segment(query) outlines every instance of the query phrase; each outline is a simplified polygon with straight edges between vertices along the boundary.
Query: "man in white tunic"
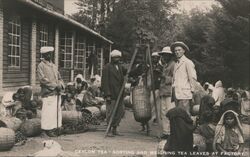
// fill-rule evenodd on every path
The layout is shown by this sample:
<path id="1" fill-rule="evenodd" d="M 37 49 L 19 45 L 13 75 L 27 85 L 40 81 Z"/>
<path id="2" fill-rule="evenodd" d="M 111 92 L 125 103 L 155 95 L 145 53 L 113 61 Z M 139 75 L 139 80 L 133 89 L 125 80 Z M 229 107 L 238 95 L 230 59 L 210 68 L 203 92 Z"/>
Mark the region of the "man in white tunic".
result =
<path id="1" fill-rule="evenodd" d="M 41 117 L 41 127 L 45 132 L 48 136 L 57 136 L 58 131 L 57 129 L 62 125 L 61 102 L 60 96 L 59 94 L 63 87 L 63 83 L 61 79 L 60 75 L 55 65 L 52 61 L 52 52 L 54 52 L 54 48 L 52 47 L 41 47 L 40 51 L 42 55 L 42 59 L 37 68 L 37 72 L 40 83 L 41 89 L 41 95 L 43 102 Z"/>

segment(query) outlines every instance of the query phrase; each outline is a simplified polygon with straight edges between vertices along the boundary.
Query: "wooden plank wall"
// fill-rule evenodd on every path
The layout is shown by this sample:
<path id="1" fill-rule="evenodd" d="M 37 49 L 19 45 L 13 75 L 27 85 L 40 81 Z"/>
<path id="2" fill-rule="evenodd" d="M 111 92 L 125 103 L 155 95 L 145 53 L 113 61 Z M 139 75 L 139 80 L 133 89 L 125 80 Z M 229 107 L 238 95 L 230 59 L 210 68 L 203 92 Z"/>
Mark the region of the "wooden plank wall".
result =
<path id="1" fill-rule="evenodd" d="M 7 8 L 4 8 L 4 21 L 3 36 L 4 40 L 3 47 L 4 54 L 3 55 L 3 88 L 8 88 L 22 86 L 31 84 L 30 83 L 30 38 L 31 22 L 29 19 L 21 17 L 21 66 L 20 70 L 12 70 L 8 68 L 8 51 L 9 53 L 8 42 L 9 38 L 8 33 L 8 19 L 11 17 L 10 12 L 12 11 Z M 19 15 L 21 14 L 16 14 Z"/>
<path id="2" fill-rule="evenodd" d="M 41 58 L 40 51 L 41 46 L 40 41 L 40 37 L 41 23 L 49 25 L 48 26 L 48 30 L 49 34 L 48 37 L 48 41 L 47 46 L 53 46 L 54 48 L 55 42 L 55 27 L 53 23 L 49 23 L 47 22 L 43 19 L 40 18 L 42 17 L 38 17 L 37 20 L 37 44 L 36 53 L 37 51 L 36 58 L 36 68 L 41 61 L 40 58 Z M 40 83 L 36 72 L 36 84 L 40 84 Z M 53 57 L 54 59 L 54 56 Z"/>

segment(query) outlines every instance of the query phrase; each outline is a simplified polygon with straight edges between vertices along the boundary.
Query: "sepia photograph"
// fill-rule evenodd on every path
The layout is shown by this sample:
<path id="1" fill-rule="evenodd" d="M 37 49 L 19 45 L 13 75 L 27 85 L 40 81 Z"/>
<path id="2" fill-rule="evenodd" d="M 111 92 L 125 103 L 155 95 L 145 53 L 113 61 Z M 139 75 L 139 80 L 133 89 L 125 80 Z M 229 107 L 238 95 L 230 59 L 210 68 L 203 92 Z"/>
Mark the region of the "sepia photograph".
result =
<path id="1" fill-rule="evenodd" d="M 0 157 L 185 157 L 250 157 L 250 12 L 250 0 L 0 0 Z"/>

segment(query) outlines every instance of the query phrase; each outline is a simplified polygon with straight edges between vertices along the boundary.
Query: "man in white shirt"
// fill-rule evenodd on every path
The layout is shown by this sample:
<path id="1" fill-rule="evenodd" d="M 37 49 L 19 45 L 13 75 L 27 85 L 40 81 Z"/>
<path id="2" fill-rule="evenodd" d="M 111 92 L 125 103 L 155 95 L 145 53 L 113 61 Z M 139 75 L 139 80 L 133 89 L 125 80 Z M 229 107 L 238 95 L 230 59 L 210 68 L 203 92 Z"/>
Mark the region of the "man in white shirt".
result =
<path id="1" fill-rule="evenodd" d="M 171 45 L 171 51 L 175 53 L 177 60 L 177 61 L 174 68 L 173 81 L 173 98 L 174 96 L 176 106 L 180 106 L 184 108 L 190 116 L 190 109 L 191 101 L 193 96 L 194 88 L 194 83 L 197 79 L 196 70 L 195 71 L 195 66 L 192 61 L 185 56 L 184 53 L 189 52 L 189 48 L 188 47 L 185 43 L 181 42 L 176 42 Z"/>

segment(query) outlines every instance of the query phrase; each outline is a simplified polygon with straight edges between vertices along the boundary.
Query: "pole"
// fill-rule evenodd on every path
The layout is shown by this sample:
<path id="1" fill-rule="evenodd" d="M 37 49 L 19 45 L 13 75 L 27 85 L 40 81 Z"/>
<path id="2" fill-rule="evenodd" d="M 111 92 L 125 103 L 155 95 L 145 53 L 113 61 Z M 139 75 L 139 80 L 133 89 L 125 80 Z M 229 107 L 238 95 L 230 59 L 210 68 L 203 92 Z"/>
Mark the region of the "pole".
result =
<path id="1" fill-rule="evenodd" d="M 138 51 L 138 46 L 137 44 L 133 55 L 128 69 L 126 74 L 121 88 L 117 99 L 115 105 L 115 106 L 112 112 L 110 120 L 108 126 L 106 130 L 105 137 L 106 137 L 111 127 L 111 125 L 113 121 L 115 115 L 119 104 L 121 98 L 125 87 L 125 85 L 128 79 L 128 76 L 132 68 L 132 66 L 133 64 Z"/>
<path id="2" fill-rule="evenodd" d="M 151 58 L 149 45 L 147 43 L 147 47 L 146 54 L 148 57 L 149 62 L 150 66 L 150 71 L 151 81 L 152 91 L 154 103 L 155 108 L 156 118 L 159 125 L 160 120 L 159 122 L 159 116 L 157 111 L 158 111 L 156 102 L 155 89 L 154 79 L 153 72 L 152 62 Z"/>
<path id="3" fill-rule="evenodd" d="M 58 120 L 59 114 L 58 116 L 59 108 L 59 98 L 60 94 L 61 93 L 57 92 L 57 136 L 59 136 L 59 124 Z"/>

